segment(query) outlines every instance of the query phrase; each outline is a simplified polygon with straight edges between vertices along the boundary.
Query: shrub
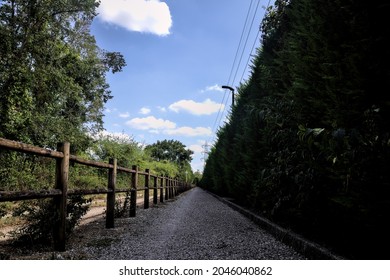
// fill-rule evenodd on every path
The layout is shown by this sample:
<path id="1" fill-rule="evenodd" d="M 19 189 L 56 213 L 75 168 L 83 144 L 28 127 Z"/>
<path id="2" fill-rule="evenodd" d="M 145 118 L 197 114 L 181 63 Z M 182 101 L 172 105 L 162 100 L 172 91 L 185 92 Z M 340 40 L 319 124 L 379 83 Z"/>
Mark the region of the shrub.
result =
<path id="1" fill-rule="evenodd" d="M 18 216 L 22 218 L 27 222 L 19 229 L 13 231 L 12 234 L 15 239 L 15 244 L 23 246 L 49 246 L 53 244 L 53 231 L 56 220 L 58 219 L 56 210 L 52 200 L 46 199 L 48 200 L 38 200 L 23 202 L 13 212 L 13 216 Z M 87 199 L 80 195 L 69 197 L 67 207 L 66 234 L 68 238 L 78 224 L 82 216 L 85 215 L 88 210 L 91 199 Z"/>

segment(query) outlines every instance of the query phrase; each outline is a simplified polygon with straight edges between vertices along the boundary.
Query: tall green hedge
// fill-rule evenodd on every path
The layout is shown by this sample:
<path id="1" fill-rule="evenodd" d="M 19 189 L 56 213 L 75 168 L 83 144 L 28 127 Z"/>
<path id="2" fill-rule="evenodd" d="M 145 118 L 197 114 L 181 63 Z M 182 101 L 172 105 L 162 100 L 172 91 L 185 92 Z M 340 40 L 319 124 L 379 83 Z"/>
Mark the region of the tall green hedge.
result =
<path id="1" fill-rule="evenodd" d="M 390 5 L 385 1 L 370 2 L 364 1 L 341 1 L 277 0 L 262 22 L 262 44 L 253 63 L 251 78 L 238 88 L 239 96 L 226 125 L 220 128 L 217 140 L 209 156 L 204 172 L 202 186 L 223 195 L 234 197 L 238 202 L 256 210 L 263 215 L 320 243 L 349 258 L 390 258 L 389 232 L 386 222 L 390 213 L 390 88 L 389 60 L 390 56 L 389 33 L 385 17 L 390 12 Z"/>

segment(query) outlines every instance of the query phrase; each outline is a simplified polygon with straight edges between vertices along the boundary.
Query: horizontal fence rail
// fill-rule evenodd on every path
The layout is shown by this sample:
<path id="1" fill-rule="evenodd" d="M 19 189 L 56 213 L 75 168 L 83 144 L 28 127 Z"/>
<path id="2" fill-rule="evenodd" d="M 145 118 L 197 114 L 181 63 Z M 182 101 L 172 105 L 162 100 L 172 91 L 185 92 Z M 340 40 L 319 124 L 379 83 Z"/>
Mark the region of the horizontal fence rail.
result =
<path id="1" fill-rule="evenodd" d="M 180 193 L 190 189 L 193 185 L 170 177 L 151 174 L 149 168 L 144 171 L 140 171 L 138 167 L 134 165 L 131 169 L 118 166 L 116 159 L 110 159 L 109 163 L 100 162 L 84 159 L 70 154 L 70 144 L 66 142 L 58 145 L 57 150 L 47 149 L 2 138 L 0 138 L 0 149 L 9 150 L 30 154 L 38 156 L 56 159 L 55 184 L 54 189 L 38 191 L 0 191 L 0 202 L 28 200 L 33 199 L 53 198 L 54 202 L 59 214 L 59 218 L 54 228 L 54 249 L 58 251 L 66 251 L 66 234 L 67 200 L 69 196 L 74 195 L 106 194 L 106 228 L 115 228 L 115 210 L 116 194 L 121 193 L 130 193 L 130 204 L 129 217 L 136 217 L 137 201 L 137 192 L 144 191 L 144 209 L 149 208 L 150 198 L 150 190 L 153 190 L 153 204 L 157 204 L 173 198 Z M 102 168 L 108 170 L 108 183 L 106 189 L 76 189 L 68 190 L 70 162 L 95 168 Z M 118 172 L 131 174 L 130 187 L 125 189 L 116 189 L 116 181 Z M 144 185 L 139 187 L 139 177 L 144 175 Z"/>

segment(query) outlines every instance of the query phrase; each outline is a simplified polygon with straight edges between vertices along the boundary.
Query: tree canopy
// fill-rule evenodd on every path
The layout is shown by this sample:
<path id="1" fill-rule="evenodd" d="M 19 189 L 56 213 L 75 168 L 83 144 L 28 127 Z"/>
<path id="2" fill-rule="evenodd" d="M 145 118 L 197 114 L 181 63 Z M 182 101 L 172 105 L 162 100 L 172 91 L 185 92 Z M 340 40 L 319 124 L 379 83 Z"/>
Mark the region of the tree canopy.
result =
<path id="1" fill-rule="evenodd" d="M 164 160 L 168 161 L 173 162 L 179 165 L 183 165 L 191 162 L 192 158 L 193 151 L 186 149 L 185 145 L 179 141 L 175 140 L 164 140 L 162 141 L 157 141 L 156 143 L 146 146 L 146 150 L 150 152 L 151 157 L 157 161 L 164 161 Z"/>
<path id="2" fill-rule="evenodd" d="M 105 73 L 110 70 L 114 73 L 120 71 L 126 64 L 121 54 L 117 52 L 110 52 L 99 49 L 94 38 L 90 33 L 90 25 L 96 13 L 98 2 L 93 0 L 73 1 L 40 1 L 0 0 L 0 136 L 7 138 L 54 148 L 57 142 L 68 141 L 78 144 L 80 148 L 85 148 L 88 141 L 87 133 L 102 129 L 102 121 L 104 105 L 112 96 L 108 85 L 105 80 Z"/>
<path id="3" fill-rule="evenodd" d="M 175 140 L 164 140 L 162 141 L 157 141 L 156 143 L 149 145 L 145 147 L 146 152 L 149 153 L 152 159 L 158 162 L 169 162 L 174 164 L 178 167 L 179 173 L 179 178 L 186 181 L 192 181 L 193 173 L 190 165 L 192 158 L 193 151 L 186 149 L 185 145 L 179 141 Z"/>

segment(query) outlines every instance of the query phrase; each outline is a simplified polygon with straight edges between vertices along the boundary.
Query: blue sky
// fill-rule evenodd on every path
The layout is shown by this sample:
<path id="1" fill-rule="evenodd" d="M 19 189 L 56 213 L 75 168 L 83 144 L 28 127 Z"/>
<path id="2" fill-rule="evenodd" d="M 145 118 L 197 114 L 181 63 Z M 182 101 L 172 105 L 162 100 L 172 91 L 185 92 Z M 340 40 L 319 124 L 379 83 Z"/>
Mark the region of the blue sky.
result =
<path id="1" fill-rule="evenodd" d="M 102 0 L 98 15 L 92 25 L 92 32 L 100 48 L 120 52 L 124 55 L 127 65 L 121 73 L 108 74 L 107 79 L 114 97 L 106 104 L 104 126 L 107 134 L 128 135 L 138 142 L 151 145 L 159 140 L 171 139 L 180 141 L 194 152 L 192 166 L 194 171 L 203 169 L 202 152 L 204 143 L 213 144 L 218 127 L 222 125 L 230 109 L 231 101 L 230 91 L 222 90 L 221 85 L 227 85 L 237 88 L 243 76 L 243 81 L 247 78 L 250 70 L 247 64 L 253 46 L 258 47 L 261 42 L 256 38 L 264 12 L 269 0 L 177 0 Z"/>

